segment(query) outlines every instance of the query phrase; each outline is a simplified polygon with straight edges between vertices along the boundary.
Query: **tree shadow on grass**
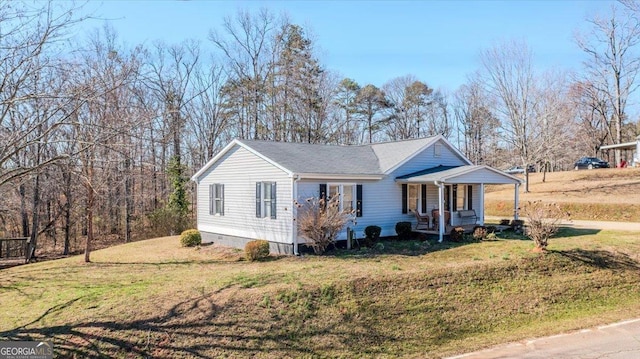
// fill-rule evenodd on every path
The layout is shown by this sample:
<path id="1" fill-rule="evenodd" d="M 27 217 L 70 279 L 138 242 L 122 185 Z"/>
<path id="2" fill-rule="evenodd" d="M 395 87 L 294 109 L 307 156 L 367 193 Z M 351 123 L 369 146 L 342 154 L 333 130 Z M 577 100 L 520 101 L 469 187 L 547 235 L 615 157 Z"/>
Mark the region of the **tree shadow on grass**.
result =
<path id="1" fill-rule="evenodd" d="M 563 237 L 571 237 L 591 235 L 595 235 L 601 232 L 601 229 L 582 228 L 564 227 L 560 227 L 557 233 L 554 237 L 558 238 Z"/>
<path id="2" fill-rule="evenodd" d="M 0 340 L 22 341 L 47 339 L 54 341 L 55 357 L 107 358 L 112 357 L 183 357 L 206 358 L 222 356 L 227 357 L 268 357 L 272 355 L 279 357 L 324 356 L 334 353 L 349 352 L 350 347 L 344 343 L 360 343 L 370 337 L 392 343 L 395 339 L 378 332 L 375 328 L 359 328 L 355 331 L 345 329 L 340 320 L 321 321 L 301 315 L 296 308 L 290 308 L 284 314 L 281 309 L 265 308 L 235 300 L 233 296 L 225 303 L 217 303 L 220 292 L 236 288 L 225 288 L 213 293 L 181 301 L 165 310 L 154 308 L 159 314 L 140 319 L 122 320 L 105 320 L 104 314 L 97 320 L 85 320 L 69 324 L 47 325 L 47 323 L 56 323 L 55 314 L 64 311 L 79 310 L 74 304 L 83 298 L 79 297 L 50 308 L 30 322 L 10 330 L 0 332 Z M 265 312 L 271 314 L 271 320 L 265 320 Z M 149 312 L 143 309 L 135 312 Z"/>
<path id="3" fill-rule="evenodd" d="M 640 263 L 625 253 L 613 252 L 602 250 L 594 250 L 573 249 L 569 250 L 550 250 L 549 253 L 556 253 L 572 260 L 580 262 L 599 269 L 628 270 L 640 270 Z"/>

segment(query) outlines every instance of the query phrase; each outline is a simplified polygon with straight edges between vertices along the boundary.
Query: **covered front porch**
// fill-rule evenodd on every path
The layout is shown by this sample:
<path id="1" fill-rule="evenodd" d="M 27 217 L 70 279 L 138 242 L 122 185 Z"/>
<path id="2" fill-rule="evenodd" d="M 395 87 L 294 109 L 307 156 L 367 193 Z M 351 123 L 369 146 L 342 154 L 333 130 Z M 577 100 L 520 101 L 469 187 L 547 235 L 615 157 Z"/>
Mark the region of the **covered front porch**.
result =
<path id="1" fill-rule="evenodd" d="M 484 225 L 484 193 L 486 184 L 514 184 L 514 219 L 518 219 L 519 196 L 518 198 L 519 187 L 522 182 L 519 178 L 487 166 L 465 165 L 467 166 L 439 166 L 397 177 L 396 182 L 401 184 L 403 200 L 403 213 L 414 214 L 415 230 L 429 234 L 437 234 L 441 243 L 445 234 L 450 232 L 451 228 L 460 226 L 471 229 L 477 225 Z"/>

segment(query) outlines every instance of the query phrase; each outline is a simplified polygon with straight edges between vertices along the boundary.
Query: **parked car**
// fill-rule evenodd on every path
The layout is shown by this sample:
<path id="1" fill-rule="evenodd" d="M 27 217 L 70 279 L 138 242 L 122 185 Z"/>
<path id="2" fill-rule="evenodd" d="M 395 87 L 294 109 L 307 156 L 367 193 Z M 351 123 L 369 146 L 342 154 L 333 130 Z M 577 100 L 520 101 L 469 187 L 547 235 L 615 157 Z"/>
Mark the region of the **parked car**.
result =
<path id="1" fill-rule="evenodd" d="M 525 172 L 524 168 L 521 166 L 513 166 L 508 169 L 504 170 L 505 173 L 512 174 L 524 174 Z M 535 166 L 531 165 L 528 165 L 528 172 L 530 173 L 535 172 Z"/>
<path id="2" fill-rule="evenodd" d="M 582 157 L 582 158 L 575 162 L 574 167 L 575 170 L 584 169 L 605 168 L 609 168 L 609 164 L 608 162 L 595 157 Z"/>

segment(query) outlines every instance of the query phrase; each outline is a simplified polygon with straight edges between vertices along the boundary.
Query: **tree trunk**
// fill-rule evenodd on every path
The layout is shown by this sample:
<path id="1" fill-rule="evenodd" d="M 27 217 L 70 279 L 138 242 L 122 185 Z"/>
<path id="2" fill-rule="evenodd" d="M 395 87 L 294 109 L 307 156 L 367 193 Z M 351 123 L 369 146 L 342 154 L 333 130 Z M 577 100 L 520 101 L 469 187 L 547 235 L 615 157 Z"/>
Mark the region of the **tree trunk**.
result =
<path id="1" fill-rule="evenodd" d="M 33 203 L 32 204 L 33 210 L 32 223 L 32 227 L 30 240 L 29 251 L 27 258 L 27 262 L 36 257 L 35 253 L 37 246 L 37 240 L 39 221 L 39 214 L 38 216 L 40 201 L 39 188 L 40 180 L 40 176 L 38 172 L 36 172 L 34 183 Z"/>
<path id="2" fill-rule="evenodd" d="M 93 169 L 91 163 L 88 171 L 88 175 L 86 181 L 85 187 L 87 191 L 86 216 L 86 221 L 87 231 L 85 247 L 84 260 L 86 263 L 90 262 L 91 243 L 93 242 L 94 233 L 93 226 L 93 217 L 94 195 L 94 190 L 92 185 L 93 175 Z"/>
<path id="3" fill-rule="evenodd" d="M 28 214 L 26 210 L 26 192 L 25 188 L 24 183 L 21 183 L 19 187 L 20 197 L 21 217 L 22 237 L 29 237 L 29 219 Z"/>
<path id="4" fill-rule="evenodd" d="M 131 242 L 131 214 L 133 205 L 132 196 L 132 190 L 131 167 L 131 161 L 128 157 L 125 161 L 125 177 L 126 175 L 125 182 L 124 194 L 125 198 L 125 215 L 124 213 L 125 221 L 125 243 Z"/>

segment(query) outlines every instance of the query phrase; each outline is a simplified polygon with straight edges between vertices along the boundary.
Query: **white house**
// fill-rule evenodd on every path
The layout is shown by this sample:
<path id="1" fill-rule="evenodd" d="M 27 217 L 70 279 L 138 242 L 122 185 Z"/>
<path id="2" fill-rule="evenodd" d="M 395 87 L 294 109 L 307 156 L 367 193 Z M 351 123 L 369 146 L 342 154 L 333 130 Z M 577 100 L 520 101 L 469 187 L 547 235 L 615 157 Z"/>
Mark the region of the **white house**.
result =
<path id="1" fill-rule="evenodd" d="M 433 229 L 441 241 L 448 225 L 457 225 L 463 219 L 457 216 L 467 210 L 475 211 L 478 224 L 482 224 L 484 216 L 484 184 L 515 184 L 514 209 L 518 207 L 518 188 L 520 179 L 490 167 L 474 165 L 442 135 L 427 138 L 353 146 L 326 145 L 244 140 L 234 140 L 212 159 L 191 178 L 197 183 L 197 223 L 204 242 L 214 242 L 242 248 L 251 239 L 265 239 L 271 243 L 271 252 L 298 254 L 298 244 L 304 243 L 304 239 L 299 237 L 296 228 L 294 199 L 301 201 L 310 197 L 338 194 L 341 198 L 340 204 L 357 210 L 355 230 L 358 237 L 363 236 L 364 228 L 370 225 L 376 225 L 382 228 L 381 236 L 394 236 L 396 223 L 402 221 L 417 222 L 413 210 L 431 216 L 434 209 L 439 210 L 438 226 Z M 346 232 L 338 239 L 346 239 Z"/>

